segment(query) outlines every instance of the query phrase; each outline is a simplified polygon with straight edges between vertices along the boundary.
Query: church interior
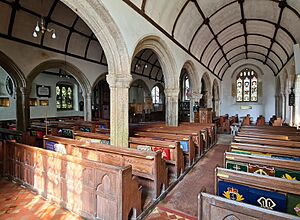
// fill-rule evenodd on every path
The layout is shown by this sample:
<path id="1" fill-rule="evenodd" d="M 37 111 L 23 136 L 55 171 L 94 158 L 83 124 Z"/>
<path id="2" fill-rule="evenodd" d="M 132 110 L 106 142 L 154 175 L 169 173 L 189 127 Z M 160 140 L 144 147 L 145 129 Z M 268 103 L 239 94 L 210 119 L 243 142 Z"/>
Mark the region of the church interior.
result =
<path id="1" fill-rule="evenodd" d="M 114 220 L 139 219 L 156 220 L 160 219 L 201 220 L 255 220 L 300 219 L 300 12 L 300 0 L 80 0 L 0 0 L 0 219 L 95 219 Z"/>

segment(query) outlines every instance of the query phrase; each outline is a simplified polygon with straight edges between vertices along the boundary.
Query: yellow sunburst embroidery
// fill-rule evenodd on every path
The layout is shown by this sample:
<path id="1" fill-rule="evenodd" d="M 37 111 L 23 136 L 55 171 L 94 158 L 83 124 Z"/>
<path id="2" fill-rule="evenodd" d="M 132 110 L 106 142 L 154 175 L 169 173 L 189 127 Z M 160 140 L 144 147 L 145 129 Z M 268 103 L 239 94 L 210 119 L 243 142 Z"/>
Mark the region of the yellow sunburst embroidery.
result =
<path id="1" fill-rule="evenodd" d="M 287 173 L 283 175 L 282 178 L 284 179 L 291 180 L 295 180 L 296 181 L 297 180 L 296 177 L 292 177 L 288 174 Z"/>
<path id="2" fill-rule="evenodd" d="M 223 193 L 223 196 L 228 199 L 232 200 L 239 201 L 239 202 L 244 200 L 243 196 L 239 194 L 237 189 L 231 188 L 227 188 L 227 191 Z"/>

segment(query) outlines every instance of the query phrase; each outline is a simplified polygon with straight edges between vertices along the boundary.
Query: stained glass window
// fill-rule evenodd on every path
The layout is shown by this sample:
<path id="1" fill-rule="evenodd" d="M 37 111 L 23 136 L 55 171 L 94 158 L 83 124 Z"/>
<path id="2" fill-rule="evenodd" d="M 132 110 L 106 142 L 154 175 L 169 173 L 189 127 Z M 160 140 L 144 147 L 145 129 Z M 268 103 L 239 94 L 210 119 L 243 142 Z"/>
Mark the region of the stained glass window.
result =
<path id="1" fill-rule="evenodd" d="M 258 80 L 257 75 L 253 70 L 249 69 L 243 69 L 245 70 L 241 71 L 237 77 L 236 83 L 237 85 L 237 89 L 236 98 L 237 102 L 254 102 L 258 101 L 258 92 L 257 94 L 258 86 Z"/>
<path id="2" fill-rule="evenodd" d="M 71 85 L 65 84 L 57 84 L 56 87 L 56 96 L 57 110 L 72 110 L 73 108 L 73 89 Z"/>
<path id="3" fill-rule="evenodd" d="M 155 104 L 160 103 L 159 88 L 158 86 L 154 86 L 151 92 L 152 96 L 152 102 Z"/>

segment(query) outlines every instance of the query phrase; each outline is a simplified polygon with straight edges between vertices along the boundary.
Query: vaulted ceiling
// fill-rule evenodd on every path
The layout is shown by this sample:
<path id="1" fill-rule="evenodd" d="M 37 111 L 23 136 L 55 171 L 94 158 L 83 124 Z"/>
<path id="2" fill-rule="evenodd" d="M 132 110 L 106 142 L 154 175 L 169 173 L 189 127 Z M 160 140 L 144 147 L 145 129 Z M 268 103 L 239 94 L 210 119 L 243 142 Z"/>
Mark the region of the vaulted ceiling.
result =
<path id="1" fill-rule="evenodd" d="M 275 76 L 279 73 L 293 56 L 293 44 L 300 43 L 300 0 L 122 0 L 126 3 L 179 46 L 212 72 L 216 76 L 220 79 L 222 79 L 228 68 L 235 63 L 241 60 L 248 59 L 252 59 L 267 65 Z"/>

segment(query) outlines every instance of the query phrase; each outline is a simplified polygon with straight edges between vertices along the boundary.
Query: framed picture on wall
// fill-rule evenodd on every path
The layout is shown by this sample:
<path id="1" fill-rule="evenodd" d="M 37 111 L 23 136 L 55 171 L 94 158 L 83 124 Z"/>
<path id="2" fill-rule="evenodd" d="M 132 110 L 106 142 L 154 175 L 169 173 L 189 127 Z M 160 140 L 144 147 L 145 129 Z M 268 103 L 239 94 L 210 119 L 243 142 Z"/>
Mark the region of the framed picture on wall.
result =
<path id="1" fill-rule="evenodd" d="M 38 97 L 50 97 L 51 95 L 51 87 L 49 86 L 40 85 L 36 85 L 36 93 Z"/>

